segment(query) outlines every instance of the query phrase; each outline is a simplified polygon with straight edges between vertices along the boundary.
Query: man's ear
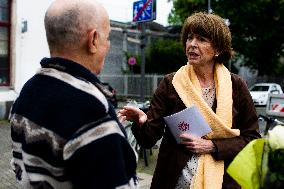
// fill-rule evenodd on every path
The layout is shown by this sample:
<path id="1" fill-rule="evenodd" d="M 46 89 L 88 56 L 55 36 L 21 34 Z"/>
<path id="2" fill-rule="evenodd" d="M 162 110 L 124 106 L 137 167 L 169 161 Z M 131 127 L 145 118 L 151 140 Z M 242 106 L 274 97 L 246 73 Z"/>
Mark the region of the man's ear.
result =
<path id="1" fill-rule="evenodd" d="M 98 48 L 98 34 L 96 29 L 92 29 L 88 36 L 88 48 L 89 52 L 94 53 L 96 53 Z"/>

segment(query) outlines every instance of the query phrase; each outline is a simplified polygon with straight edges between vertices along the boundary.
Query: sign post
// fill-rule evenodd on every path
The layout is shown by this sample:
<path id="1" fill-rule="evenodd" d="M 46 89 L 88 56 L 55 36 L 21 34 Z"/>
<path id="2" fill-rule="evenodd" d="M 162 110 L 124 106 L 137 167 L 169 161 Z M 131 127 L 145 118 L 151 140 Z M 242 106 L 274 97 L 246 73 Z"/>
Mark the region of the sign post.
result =
<path id="1" fill-rule="evenodd" d="M 133 3 L 133 22 L 138 22 L 141 26 L 141 37 L 140 35 L 141 42 L 140 46 L 141 50 L 141 70 L 140 89 L 140 101 L 143 102 L 144 100 L 144 91 L 145 71 L 145 52 L 146 40 L 145 42 L 146 37 L 146 33 L 145 22 L 155 20 L 156 18 L 156 0 L 141 0 Z"/>

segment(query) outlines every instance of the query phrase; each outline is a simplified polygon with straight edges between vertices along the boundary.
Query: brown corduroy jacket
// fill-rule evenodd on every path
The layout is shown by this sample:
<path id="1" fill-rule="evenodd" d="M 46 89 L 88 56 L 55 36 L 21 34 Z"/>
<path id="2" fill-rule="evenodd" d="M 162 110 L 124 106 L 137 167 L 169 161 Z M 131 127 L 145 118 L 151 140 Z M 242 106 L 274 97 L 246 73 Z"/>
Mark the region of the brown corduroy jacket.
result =
<path id="1" fill-rule="evenodd" d="M 165 78 L 160 83 L 152 98 L 150 107 L 147 115 L 148 119 L 146 123 L 140 127 L 134 124 L 132 128 L 133 133 L 140 144 L 145 148 L 151 148 L 159 139 L 163 137 L 158 156 L 156 168 L 152 180 L 151 189 L 174 189 L 182 170 L 191 156 L 191 152 L 185 149 L 183 145 L 177 144 L 173 136 L 165 124 L 163 117 L 180 111 L 186 108 L 176 92 L 172 84 L 174 73 L 165 76 Z M 246 144 L 252 140 L 260 137 L 257 114 L 251 97 L 246 84 L 240 77 L 234 74 L 231 74 L 233 92 L 232 96 L 233 100 L 233 123 L 232 128 L 240 129 L 240 136 L 232 138 L 220 139 L 214 139 L 212 140 L 217 149 L 217 152 L 211 154 L 217 160 L 224 160 L 225 165 L 225 169 Z M 223 189 L 238 189 L 241 187 L 225 172 L 223 179 Z M 216 99 L 212 108 L 215 112 L 217 104 Z"/>

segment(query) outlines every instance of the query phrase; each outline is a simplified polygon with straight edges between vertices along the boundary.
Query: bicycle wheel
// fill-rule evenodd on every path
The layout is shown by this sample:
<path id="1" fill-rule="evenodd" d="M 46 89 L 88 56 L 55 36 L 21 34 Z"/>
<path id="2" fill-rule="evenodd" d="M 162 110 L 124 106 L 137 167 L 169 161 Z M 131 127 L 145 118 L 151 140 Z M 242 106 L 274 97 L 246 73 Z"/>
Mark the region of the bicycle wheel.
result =
<path id="1" fill-rule="evenodd" d="M 131 123 L 128 124 L 124 127 L 126 132 L 127 138 L 127 139 L 129 142 L 132 148 L 133 148 L 137 153 L 139 149 L 137 148 L 139 148 L 137 142 L 136 138 L 135 137 L 132 132 L 131 127 Z"/>

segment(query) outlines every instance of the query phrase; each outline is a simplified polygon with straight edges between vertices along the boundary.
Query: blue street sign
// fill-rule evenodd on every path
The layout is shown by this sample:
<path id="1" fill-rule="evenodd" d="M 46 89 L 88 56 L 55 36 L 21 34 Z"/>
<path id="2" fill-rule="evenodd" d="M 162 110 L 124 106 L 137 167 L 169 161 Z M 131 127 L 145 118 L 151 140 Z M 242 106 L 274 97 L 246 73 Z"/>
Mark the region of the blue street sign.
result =
<path id="1" fill-rule="evenodd" d="M 136 22 L 140 22 L 151 21 L 156 19 L 156 0 L 141 0 L 133 3 L 133 21 Z"/>

